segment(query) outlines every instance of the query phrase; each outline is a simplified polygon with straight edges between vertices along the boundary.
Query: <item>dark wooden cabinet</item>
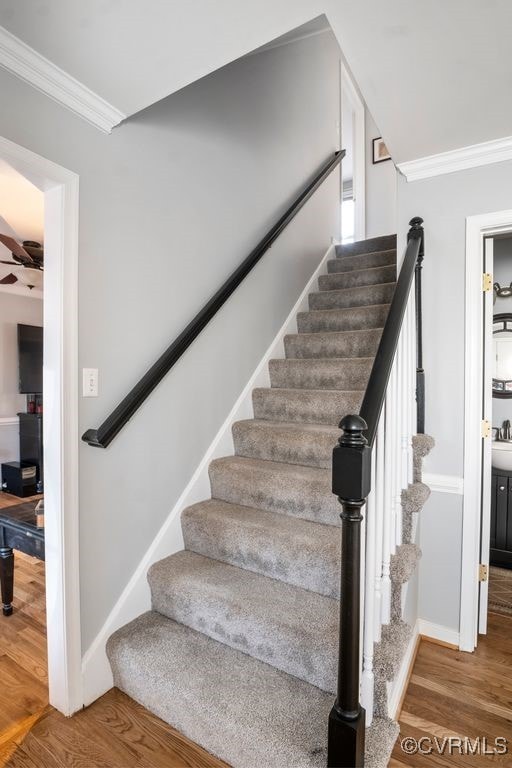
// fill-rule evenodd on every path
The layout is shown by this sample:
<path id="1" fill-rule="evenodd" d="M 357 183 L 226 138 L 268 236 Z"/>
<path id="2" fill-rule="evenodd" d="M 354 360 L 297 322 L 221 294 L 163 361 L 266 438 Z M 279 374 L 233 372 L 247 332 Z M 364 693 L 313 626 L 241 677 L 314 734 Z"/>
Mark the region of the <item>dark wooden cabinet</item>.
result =
<path id="1" fill-rule="evenodd" d="M 38 483 L 42 484 L 44 479 L 43 474 L 43 416 L 40 414 L 19 413 L 20 462 L 36 465 L 37 469 L 37 479 Z"/>
<path id="2" fill-rule="evenodd" d="M 490 542 L 490 561 L 491 565 L 512 569 L 512 472 L 492 467 L 491 525 Z"/>

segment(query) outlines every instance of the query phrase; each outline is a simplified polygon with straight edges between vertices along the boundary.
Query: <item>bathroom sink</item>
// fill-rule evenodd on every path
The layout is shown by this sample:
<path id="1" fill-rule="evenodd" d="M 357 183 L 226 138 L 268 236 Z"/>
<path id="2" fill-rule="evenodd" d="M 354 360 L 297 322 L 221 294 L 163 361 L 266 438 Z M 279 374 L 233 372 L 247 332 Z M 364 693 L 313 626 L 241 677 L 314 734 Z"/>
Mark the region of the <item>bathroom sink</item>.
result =
<path id="1" fill-rule="evenodd" d="M 512 442 L 504 441 L 497 441 L 492 443 L 492 465 L 497 469 L 502 469 L 512 471 Z"/>

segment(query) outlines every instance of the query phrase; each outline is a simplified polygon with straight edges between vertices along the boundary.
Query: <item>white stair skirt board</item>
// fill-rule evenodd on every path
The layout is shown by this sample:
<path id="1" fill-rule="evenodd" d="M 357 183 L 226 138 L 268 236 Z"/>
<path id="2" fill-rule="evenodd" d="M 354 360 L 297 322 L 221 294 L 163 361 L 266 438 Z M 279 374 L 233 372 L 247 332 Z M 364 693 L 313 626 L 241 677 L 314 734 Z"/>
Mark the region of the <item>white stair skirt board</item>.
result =
<path id="1" fill-rule="evenodd" d="M 163 558 L 184 548 L 180 517 L 183 509 L 210 496 L 209 464 L 215 458 L 234 454 L 231 429 L 234 422 L 253 417 L 252 392 L 255 387 L 270 387 L 268 361 L 272 358 L 284 358 L 284 335 L 296 332 L 296 317 L 299 312 L 308 309 L 308 294 L 313 291 L 319 275 L 327 273 L 327 261 L 335 257 L 335 244 L 329 248 L 279 331 L 236 402 L 160 530 L 141 561 L 100 631 L 84 655 L 82 662 L 84 705 L 89 705 L 113 686 L 112 672 L 105 651 L 106 642 L 115 631 L 151 608 L 150 592 L 146 577 L 149 567 Z"/>
<path id="2" fill-rule="evenodd" d="M 388 710 L 389 716 L 393 719 L 398 719 L 400 706 L 404 696 L 412 671 L 412 667 L 415 661 L 417 645 L 419 641 L 420 633 L 419 628 L 420 620 L 417 620 L 413 629 L 410 640 L 408 645 L 398 672 L 394 680 L 388 684 Z"/>

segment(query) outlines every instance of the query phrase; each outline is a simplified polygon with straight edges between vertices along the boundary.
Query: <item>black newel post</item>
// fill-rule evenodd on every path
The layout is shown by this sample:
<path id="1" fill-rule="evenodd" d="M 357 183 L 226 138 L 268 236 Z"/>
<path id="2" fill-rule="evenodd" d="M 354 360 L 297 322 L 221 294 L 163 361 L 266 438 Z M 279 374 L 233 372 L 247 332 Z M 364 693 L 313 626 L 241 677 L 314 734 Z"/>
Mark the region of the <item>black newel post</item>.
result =
<path id="1" fill-rule="evenodd" d="M 371 487 L 371 450 L 363 433 L 367 428 L 366 422 L 358 415 L 350 415 L 343 418 L 340 424 L 343 434 L 333 452 L 333 491 L 338 497 L 341 505 L 342 535 L 339 650 L 337 696 L 329 717 L 328 742 L 328 768 L 362 768 L 364 764 L 365 725 L 365 712 L 359 703 L 360 683 L 359 675 L 360 655 L 360 564 L 362 510 Z"/>
<path id="2" fill-rule="evenodd" d="M 409 222 L 411 228 L 408 234 L 408 241 L 413 238 L 419 238 L 421 242 L 415 270 L 415 292 L 416 314 L 417 367 L 416 384 L 417 414 L 417 434 L 424 434 L 425 430 L 425 372 L 423 368 L 422 327 L 422 265 L 424 257 L 424 238 L 423 219 L 419 217 L 415 217 Z"/>

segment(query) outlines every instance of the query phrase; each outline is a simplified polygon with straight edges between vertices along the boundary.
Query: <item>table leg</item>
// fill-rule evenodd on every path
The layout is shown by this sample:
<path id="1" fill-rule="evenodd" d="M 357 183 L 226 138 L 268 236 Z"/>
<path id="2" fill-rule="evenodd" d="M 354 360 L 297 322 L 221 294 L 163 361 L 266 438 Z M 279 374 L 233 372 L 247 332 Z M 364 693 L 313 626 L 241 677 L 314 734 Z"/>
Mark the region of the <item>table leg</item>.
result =
<path id="1" fill-rule="evenodd" d="M 0 574 L 1 596 L 3 607 L 3 614 L 7 616 L 11 615 L 13 611 L 12 604 L 13 599 L 14 577 L 14 554 L 12 548 L 4 546 L 0 546 Z"/>

